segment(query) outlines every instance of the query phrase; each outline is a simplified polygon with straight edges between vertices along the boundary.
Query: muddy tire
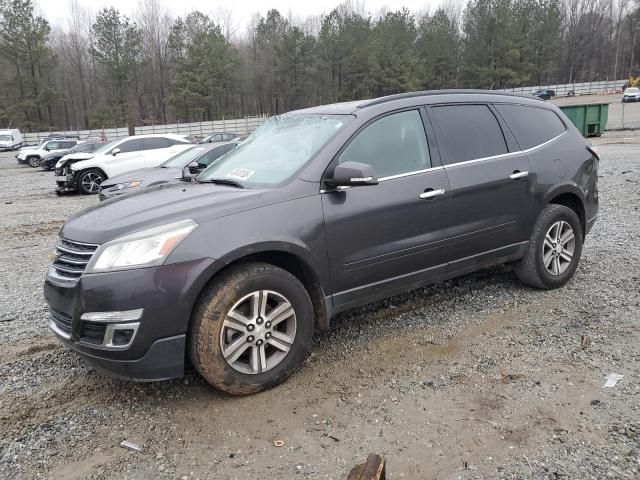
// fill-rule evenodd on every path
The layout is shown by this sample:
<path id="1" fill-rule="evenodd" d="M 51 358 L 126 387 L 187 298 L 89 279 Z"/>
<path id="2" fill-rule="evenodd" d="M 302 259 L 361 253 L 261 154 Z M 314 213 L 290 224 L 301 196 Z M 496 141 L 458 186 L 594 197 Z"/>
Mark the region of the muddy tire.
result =
<path id="1" fill-rule="evenodd" d="M 86 195 L 98 193 L 101 184 L 106 178 L 100 170 L 96 169 L 88 169 L 78 173 L 77 179 L 77 189 L 79 193 Z"/>
<path id="2" fill-rule="evenodd" d="M 314 310 L 307 291 L 298 279 L 286 271 L 266 263 L 251 263 L 232 267 L 214 280 L 200 298 L 194 312 L 189 333 L 188 354 L 196 370 L 213 386 L 234 395 L 248 395 L 272 388 L 287 379 L 303 359 L 313 335 L 314 319 Z"/>
<path id="3" fill-rule="evenodd" d="M 27 158 L 27 162 L 31 168 L 37 168 L 40 164 L 40 158 L 36 156 L 32 156 Z"/>
<path id="4" fill-rule="evenodd" d="M 522 259 L 515 264 L 515 273 L 519 280 L 531 287 L 543 289 L 553 289 L 561 287 L 569 281 L 578 267 L 582 249 L 584 237 L 581 223 L 575 212 L 569 208 L 561 205 L 550 204 L 542 211 L 535 224 L 526 253 Z"/>

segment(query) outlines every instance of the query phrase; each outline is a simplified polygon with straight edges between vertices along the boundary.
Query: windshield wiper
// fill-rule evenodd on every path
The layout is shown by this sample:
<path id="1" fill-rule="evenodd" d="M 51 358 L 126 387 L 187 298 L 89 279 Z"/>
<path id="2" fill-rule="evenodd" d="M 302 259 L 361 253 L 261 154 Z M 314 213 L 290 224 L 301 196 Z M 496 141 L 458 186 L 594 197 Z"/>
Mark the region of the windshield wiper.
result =
<path id="1" fill-rule="evenodd" d="M 225 185 L 231 186 L 237 188 L 244 189 L 245 187 L 240 183 L 234 180 L 222 178 L 209 178 L 207 179 L 201 180 L 197 180 L 197 183 L 209 183 Z"/>

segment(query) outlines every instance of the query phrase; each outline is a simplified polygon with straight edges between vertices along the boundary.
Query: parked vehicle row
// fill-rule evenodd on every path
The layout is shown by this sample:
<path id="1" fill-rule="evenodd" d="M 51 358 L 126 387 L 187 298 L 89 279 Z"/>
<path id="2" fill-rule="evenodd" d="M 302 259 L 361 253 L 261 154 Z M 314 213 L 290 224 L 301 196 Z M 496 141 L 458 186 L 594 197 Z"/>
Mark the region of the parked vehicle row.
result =
<path id="1" fill-rule="evenodd" d="M 55 173 L 58 193 L 78 192 L 84 194 L 97 194 L 102 183 L 105 179 L 130 171 L 157 166 L 175 154 L 194 145 L 182 136 L 174 134 L 149 134 L 151 135 L 134 136 L 116 140 L 105 145 L 88 158 L 84 157 L 80 154 L 71 155 L 63 158 L 56 164 Z"/>
<path id="2" fill-rule="evenodd" d="M 50 328 L 64 343 L 100 369 L 130 380 L 159 380 L 183 376 L 187 358 L 210 384 L 233 394 L 246 395 L 267 389 L 284 381 L 303 360 L 315 329 L 328 330 L 334 314 L 412 289 L 504 262 L 512 263 L 520 281 L 541 290 L 561 287 L 572 278 L 579 264 L 584 239 L 596 221 L 598 210 L 598 156 L 558 107 L 530 97 L 475 91 L 418 92 L 307 109 L 269 118 L 248 139 L 213 162 L 192 181 L 170 184 L 111 199 L 68 218 L 61 229 L 53 263 L 46 276 L 44 292 L 50 311 Z M 122 144 L 111 144 L 84 168 L 77 168 L 69 182 L 77 184 L 83 172 L 110 169 L 108 162 L 120 156 Z M 139 172 L 109 188 L 137 189 L 146 181 Z M 176 168 L 193 163 L 190 158 L 181 157 Z"/>
<path id="3" fill-rule="evenodd" d="M 142 191 L 146 188 L 175 183 L 182 181 L 189 181 L 200 173 L 212 163 L 237 146 L 237 142 L 228 142 L 224 143 L 212 143 L 193 146 L 175 155 L 156 167 L 147 168 L 133 171 L 112 177 L 102 182 L 98 197 L 101 201 L 133 192 Z"/>
<path id="4" fill-rule="evenodd" d="M 75 136 L 61 136 L 53 134 L 43 138 L 38 145 L 21 148 L 16 155 L 17 163 L 26 163 L 33 167 L 39 166 L 44 170 L 55 170 L 56 193 L 60 194 L 74 192 L 85 194 L 101 193 L 101 185 L 105 180 L 115 177 L 115 181 L 110 181 L 100 196 L 101 200 L 137 191 L 143 188 L 190 179 L 199 173 L 214 160 L 220 157 L 248 137 L 224 132 L 207 137 L 206 141 L 200 142 L 192 137 L 174 134 L 152 134 L 128 137 L 107 142 L 103 134 L 98 134 L 81 140 Z M 137 178 L 132 178 L 119 180 L 119 176 L 132 172 Z M 188 149 L 193 151 L 183 156 L 177 155 Z M 198 143 L 202 143 L 198 149 L 193 149 Z M 234 141 L 225 141 L 229 137 Z"/>

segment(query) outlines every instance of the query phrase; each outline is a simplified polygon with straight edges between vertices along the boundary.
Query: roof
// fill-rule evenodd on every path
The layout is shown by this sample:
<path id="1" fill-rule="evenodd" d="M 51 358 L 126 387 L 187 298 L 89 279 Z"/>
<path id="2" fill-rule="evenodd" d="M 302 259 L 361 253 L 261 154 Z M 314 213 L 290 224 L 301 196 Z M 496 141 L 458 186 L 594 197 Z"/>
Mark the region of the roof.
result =
<path id="1" fill-rule="evenodd" d="M 117 138 L 116 140 L 130 139 L 137 138 L 170 138 L 180 140 L 184 142 L 186 135 L 182 134 L 172 133 L 152 133 L 150 134 L 142 134 L 124 137 Z"/>
<path id="2" fill-rule="evenodd" d="M 353 114 L 360 110 L 370 107 L 394 101 L 403 100 L 420 97 L 451 96 L 457 96 L 468 95 L 513 98 L 520 100 L 524 99 L 528 100 L 539 101 L 541 100 L 535 97 L 507 92 L 490 90 L 468 89 L 450 89 L 446 90 L 432 90 L 408 92 L 369 99 L 337 103 L 308 108 L 296 111 L 296 113 L 342 114 Z"/>

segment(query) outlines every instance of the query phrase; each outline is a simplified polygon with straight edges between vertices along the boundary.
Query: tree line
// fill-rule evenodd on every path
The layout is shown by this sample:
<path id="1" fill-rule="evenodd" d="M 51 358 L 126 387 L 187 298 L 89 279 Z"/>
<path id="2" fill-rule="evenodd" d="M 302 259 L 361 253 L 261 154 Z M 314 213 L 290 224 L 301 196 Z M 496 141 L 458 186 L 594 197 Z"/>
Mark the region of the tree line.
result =
<path id="1" fill-rule="evenodd" d="M 635 73 L 638 57 L 639 7 L 628 0 L 471 0 L 464 5 L 456 0 L 448 0 L 433 12 L 412 12 L 405 8 L 369 13 L 358 1 L 342 3 L 327 14 L 302 19 L 285 16 L 272 8 L 264 17 L 256 13 L 243 31 L 234 27 L 232 12 L 221 10 L 212 15 L 196 11 L 174 18 L 159 0 L 140 0 L 132 19 L 112 7 L 93 14 L 71 0 L 64 24 L 52 26 L 36 9 L 32 0 L 0 0 L 0 126 L 30 130 L 105 128 L 116 126 L 198 121 L 266 114 L 275 114 L 312 105 L 372 97 L 420 89 L 463 88 L 493 89 L 623 78 Z"/>

